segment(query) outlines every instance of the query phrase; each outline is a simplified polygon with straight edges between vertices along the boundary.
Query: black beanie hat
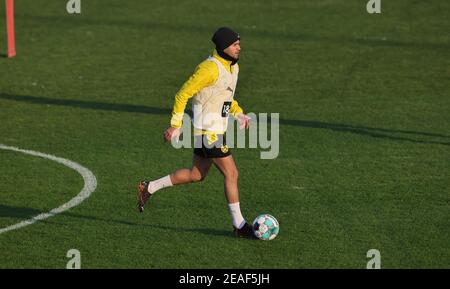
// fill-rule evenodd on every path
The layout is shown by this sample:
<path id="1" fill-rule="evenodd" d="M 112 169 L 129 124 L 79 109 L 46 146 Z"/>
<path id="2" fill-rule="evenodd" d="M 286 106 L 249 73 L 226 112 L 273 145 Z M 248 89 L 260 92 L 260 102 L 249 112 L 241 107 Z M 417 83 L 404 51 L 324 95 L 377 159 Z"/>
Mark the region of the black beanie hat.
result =
<path id="1" fill-rule="evenodd" d="M 225 49 L 232 44 L 238 40 L 240 40 L 240 38 L 239 34 L 227 27 L 220 27 L 214 34 L 212 38 L 212 42 L 216 44 L 216 50 L 221 51 Z"/>

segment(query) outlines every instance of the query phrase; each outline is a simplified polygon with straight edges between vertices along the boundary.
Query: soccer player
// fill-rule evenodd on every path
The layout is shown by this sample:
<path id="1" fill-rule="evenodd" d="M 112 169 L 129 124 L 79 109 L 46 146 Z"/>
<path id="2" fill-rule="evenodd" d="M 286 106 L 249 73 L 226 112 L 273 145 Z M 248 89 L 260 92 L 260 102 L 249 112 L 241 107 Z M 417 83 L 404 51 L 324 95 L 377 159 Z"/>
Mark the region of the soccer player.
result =
<path id="1" fill-rule="evenodd" d="M 225 134 L 227 127 L 229 113 L 237 119 L 241 129 L 248 129 L 250 124 L 250 118 L 244 114 L 243 110 L 234 98 L 239 69 L 238 62 L 241 49 L 239 34 L 226 27 L 222 27 L 215 32 L 212 38 L 215 48 L 212 55 L 198 65 L 194 73 L 184 84 L 176 95 L 170 126 L 164 133 L 164 140 L 171 141 L 174 137 L 178 140 L 184 112 L 188 100 L 192 98 L 194 117 L 194 129 L 195 145 L 192 165 L 190 169 L 179 169 L 168 175 L 157 180 L 140 182 L 137 197 L 137 207 L 141 213 L 144 209 L 144 205 L 152 195 L 159 190 L 166 187 L 197 182 L 204 180 L 212 164 L 216 166 L 224 176 L 224 184 L 225 194 L 232 219 L 234 232 L 237 237 L 254 238 L 252 226 L 246 222 L 241 213 L 239 200 L 238 183 L 238 171 L 230 151 L 227 146 Z"/>

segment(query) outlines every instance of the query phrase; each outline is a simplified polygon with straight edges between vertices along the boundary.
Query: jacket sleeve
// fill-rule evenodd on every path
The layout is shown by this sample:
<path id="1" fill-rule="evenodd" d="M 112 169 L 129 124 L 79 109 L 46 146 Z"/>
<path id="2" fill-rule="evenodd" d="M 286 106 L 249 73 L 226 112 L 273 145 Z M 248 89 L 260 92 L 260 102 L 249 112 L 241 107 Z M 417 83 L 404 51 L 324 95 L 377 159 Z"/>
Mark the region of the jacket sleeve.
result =
<path id="1" fill-rule="evenodd" d="M 218 70 L 217 66 L 214 62 L 210 61 L 205 61 L 198 65 L 192 76 L 186 81 L 178 92 L 175 96 L 174 107 L 173 105 L 172 115 L 170 123 L 171 127 L 177 128 L 181 128 L 182 124 L 183 115 L 188 101 L 191 98 L 202 89 L 209 86 L 213 85 L 217 81 L 218 75 Z"/>
<path id="2" fill-rule="evenodd" d="M 230 110 L 231 115 L 236 118 L 238 114 L 244 113 L 243 109 L 240 107 L 238 101 L 234 99 L 232 102 Z M 236 64 L 236 66 L 239 70 L 239 64 Z"/>
<path id="3" fill-rule="evenodd" d="M 230 112 L 232 115 L 232 116 L 236 117 L 241 113 L 243 113 L 243 109 L 241 108 L 236 100 L 233 100 L 231 105 Z"/>

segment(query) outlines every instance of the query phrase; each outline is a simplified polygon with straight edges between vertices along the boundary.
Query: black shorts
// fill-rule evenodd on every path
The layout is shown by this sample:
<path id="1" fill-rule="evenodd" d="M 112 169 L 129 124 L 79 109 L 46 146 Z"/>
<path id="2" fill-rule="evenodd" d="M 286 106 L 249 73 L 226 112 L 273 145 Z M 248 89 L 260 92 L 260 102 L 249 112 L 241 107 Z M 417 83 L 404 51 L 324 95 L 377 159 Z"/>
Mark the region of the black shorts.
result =
<path id="1" fill-rule="evenodd" d="M 208 140 L 208 136 L 206 135 L 199 135 L 195 136 L 194 154 L 206 158 L 222 158 L 231 155 L 231 153 L 226 143 L 226 139 L 225 134 L 217 134 L 217 140 L 212 143 L 211 144 L 211 140 Z"/>

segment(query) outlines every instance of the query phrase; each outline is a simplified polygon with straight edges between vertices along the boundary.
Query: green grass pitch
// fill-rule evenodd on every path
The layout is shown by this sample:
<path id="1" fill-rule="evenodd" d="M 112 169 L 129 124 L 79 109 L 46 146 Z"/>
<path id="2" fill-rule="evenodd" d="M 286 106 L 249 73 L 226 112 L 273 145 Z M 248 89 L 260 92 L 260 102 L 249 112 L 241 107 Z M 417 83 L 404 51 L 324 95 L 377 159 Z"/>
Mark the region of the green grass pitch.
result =
<path id="1" fill-rule="evenodd" d="M 82 14 L 68 15 L 65 1 L 47 0 L 16 0 L 15 13 L 17 57 L 6 59 L 4 19 L 0 23 L 0 144 L 42 152 L 74 161 L 90 169 L 97 177 L 98 187 L 86 201 L 68 211 L 26 227 L 0 234 L 0 268 L 66 268 L 67 250 L 74 248 L 81 251 L 81 268 L 366 268 L 370 248 L 381 251 L 381 268 L 449 268 L 450 262 L 450 26 L 448 1 L 382 1 L 382 14 L 367 14 L 365 1 L 292 0 L 280 1 L 231 1 L 225 6 L 222 1 L 163 1 L 81 0 Z M 235 239 L 231 231 L 231 221 L 224 196 L 222 175 L 213 167 L 204 182 L 168 188 L 157 193 L 140 215 L 135 208 L 135 194 L 139 177 L 154 179 L 191 164 L 192 149 L 177 150 L 162 142 L 162 134 L 169 124 L 174 95 L 193 70 L 213 49 L 211 35 L 219 26 L 230 26 L 240 33 L 242 45 L 237 99 L 247 112 L 280 112 L 280 154 L 275 160 L 261 160 L 259 149 L 233 149 L 238 170 L 242 213 L 250 221 L 260 213 L 272 213 L 280 222 L 280 235 L 270 242 Z M 0 230 L 62 205 L 83 190 L 83 179 L 74 171 L 52 161 L 0 149 Z"/>

